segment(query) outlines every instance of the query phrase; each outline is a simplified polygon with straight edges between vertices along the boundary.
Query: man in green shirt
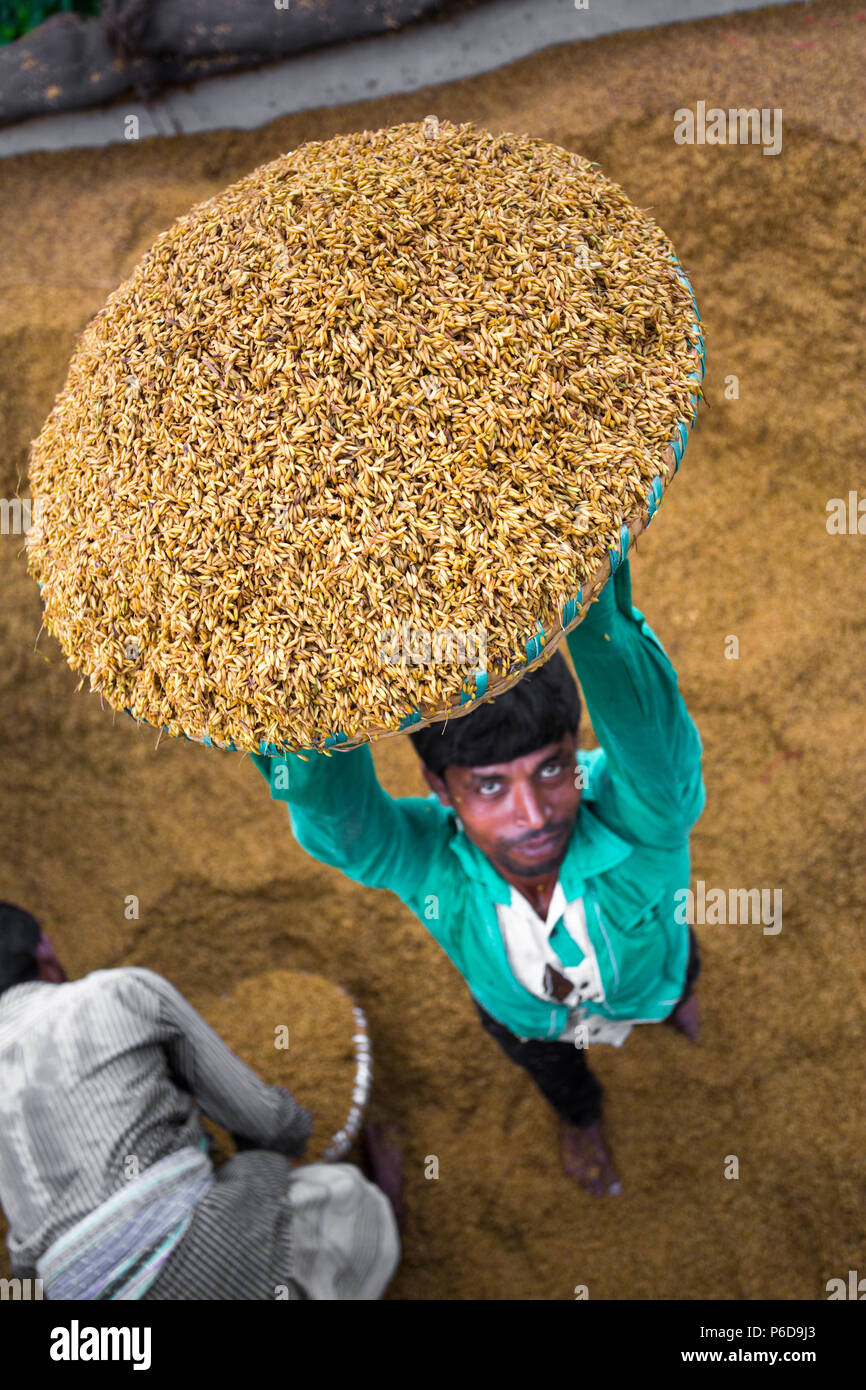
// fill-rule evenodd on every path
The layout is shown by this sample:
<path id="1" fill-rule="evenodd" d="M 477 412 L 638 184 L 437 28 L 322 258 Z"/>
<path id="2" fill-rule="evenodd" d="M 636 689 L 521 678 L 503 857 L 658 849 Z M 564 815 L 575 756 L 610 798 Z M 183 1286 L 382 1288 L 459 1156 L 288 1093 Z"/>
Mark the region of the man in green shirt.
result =
<path id="1" fill-rule="evenodd" d="M 601 1127 L 601 1087 L 587 1063 L 586 1048 L 602 1041 L 619 1047 L 634 1024 L 667 1020 L 695 1042 L 698 1030 L 697 1001 L 690 991 L 699 968 L 696 942 L 675 896 L 690 883 L 689 834 L 705 805 L 699 734 L 678 691 L 676 673 L 655 635 L 632 603 L 629 561 L 624 559 L 582 622 L 566 638 L 600 747 L 588 752 L 578 750 L 580 699 L 563 655 L 556 653 L 507 692 L 459 719 L 430 726 L 411 734 L 431 796 L 390 798 L 378 782 L 369 745 L 343 752 L 272 757 L 253 755 L 275 799 L 287 802 L 294 837 L 306 851 L 361 884 L 393 890 L 437 940 L 466 981 L 486 1030 L 526 1069 L 560 1116 L 564 1171 L 595 1195 L 622 1190 Z"/>

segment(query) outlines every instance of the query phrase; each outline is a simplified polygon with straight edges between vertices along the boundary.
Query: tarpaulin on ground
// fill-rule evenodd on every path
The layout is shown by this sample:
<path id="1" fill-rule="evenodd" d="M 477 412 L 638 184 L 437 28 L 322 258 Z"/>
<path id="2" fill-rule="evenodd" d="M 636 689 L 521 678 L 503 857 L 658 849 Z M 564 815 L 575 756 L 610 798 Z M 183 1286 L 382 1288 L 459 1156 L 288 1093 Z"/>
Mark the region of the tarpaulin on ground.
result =
<path id="1" fill-rule="evenodd" d="M 0 49 L 0 123 L 6 124 L 36 115 L 100 104 L 131 88 L 145 100 L 167 84 L 191 81 L 237 68 L 254 66 L 324 45 L 398 29 L 443 8 L 442 0 L 284 0 L 175 0 L 107 0 L 98 19 L 69 14 L 56 15 L 25 36 Z"/>

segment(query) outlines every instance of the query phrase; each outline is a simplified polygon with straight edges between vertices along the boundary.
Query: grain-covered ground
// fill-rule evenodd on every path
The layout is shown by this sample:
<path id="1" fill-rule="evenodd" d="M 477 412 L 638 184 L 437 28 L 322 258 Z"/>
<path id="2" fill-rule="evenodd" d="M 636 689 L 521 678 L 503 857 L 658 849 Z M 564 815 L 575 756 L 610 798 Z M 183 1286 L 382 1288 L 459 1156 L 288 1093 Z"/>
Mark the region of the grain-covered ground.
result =
<path id="1" fill-rule="evenodd" d="M 866 1131 L 860 1101 L 864 1036 L 864 725 L 866 535 L 827 533 L 827 501 L 866 493 L 862 399 L 863 336 L 864 114 L 855 95 L 866 49 L 863 0 L 819 1 L 560 47 L 493 73 L 426 92 L 283 118 L 267 128 L 17 158 L 0 163 L 0 496 L 10 498 L 25 475 L 27 449 L 59 390 L 77 334 L 162 228 L 193 204 L 300 141 L 438 115 L 540 136 L 596 160 L 670 235 L 693 284 L 709 335 L 707 403 L 679 476 L 632 563 L 635 598 L 668 649 L 704 740 L 708 806 L 693 836 L 693 875 L 711 887 L 782 889 L 783 930 L 767 936 L 758 925 L 702 926 L 704 1035 L 697 1049 L 667 1028 L 638 1028 L 621 1051 L 599 1049 L 594 1059 L 608 1090 L 608 1129 L 624 1179 L 623 1198 L 600 1205 L 560 1177 L 553 1114 L 480 1029 L 462 980 L 397 899 L 350 885 L 300 852 L 250 760 L 146 734 L 81 692 L 53 641 L 37 638 L 40 604 L 17 538 L 0 535 L 0 814 L 4 829 L 0 892 L 41 917 L 71 973 L 133 962 L 164 972 L 200 1007 L 246 978 L 278 967 L 316 971 L 341 982 L 367 1010 L 375 1052 L 374 1101 L 399 1116 L 407 1134 L 408 1218 L 404 1256 L 390 1298 L 571 1299 L 578 1283 L 594 1298 L 824 1298 L 827 1280 L 864 1266 Z M 783 109 L 783 151 L 766 157 L 759 146 L 680 146 L 673 141 L 674 110 L 698 103 Z M 409 741 L 395 740 L 376 751 L 380 776 L 399 795 L 422 789 Z M 424 1179 L 426 1156 L 439 1157 L 439 1180 Z M 739 1157 L 739 1179 L 724 1179 L 727 1155 Z M 129 894 L 140 899 L 139 921 L 124 916 Z M 728 637 L 739 638 L 739 659 L 724 658 Z"/>

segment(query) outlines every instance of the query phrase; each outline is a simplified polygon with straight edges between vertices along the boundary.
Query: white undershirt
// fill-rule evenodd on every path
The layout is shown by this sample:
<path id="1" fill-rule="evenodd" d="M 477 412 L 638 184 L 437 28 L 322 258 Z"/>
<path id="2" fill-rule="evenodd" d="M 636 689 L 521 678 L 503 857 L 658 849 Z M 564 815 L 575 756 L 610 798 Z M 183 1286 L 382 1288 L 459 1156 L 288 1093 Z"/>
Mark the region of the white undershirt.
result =
<path id="1" fill-rule="evenodd" d="M 565 1004 L 569 1009 L 568 1022 L 559 1040 L 574 1042 L 576 1025 L 587 1022 L 588 1042 L 605 1042 L 619 1047 L 631 1030 L 632 1023 L 608 1020 L 596 1014 L 589 1014 L 581 1007 L 584 1002 L 604 1002 L 605 994 L 596 955 L 588 934 L 583 898 L 567 902 L 558 879 L 545 919 L 541 918 L 527 899 L 511 884 L 511 903 L 497 905 L 497 915 L 510 966 L 515 977 L 527 990 L 539 999 Z M 565 967 L 550 945 L 550 934 L 561 917 L 567 933 L 583 953 L 583 960 L 577 965 Z M 553 967 L 571 983 L 573 989 L 564 1000 L 557 1001 L 544 990 L 546 965 Z"/>

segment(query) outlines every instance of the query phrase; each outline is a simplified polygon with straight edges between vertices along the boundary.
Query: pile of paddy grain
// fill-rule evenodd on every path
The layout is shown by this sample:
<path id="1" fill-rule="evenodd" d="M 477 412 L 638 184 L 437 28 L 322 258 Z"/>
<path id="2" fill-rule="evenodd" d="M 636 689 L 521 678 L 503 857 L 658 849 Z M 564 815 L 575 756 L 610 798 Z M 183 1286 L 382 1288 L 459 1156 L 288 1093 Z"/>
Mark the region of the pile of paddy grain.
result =
<path id="1" fill-rule="evenodd" d="M 279 970 L 245 980 L 228 997 L 216 1000 L 201 1010 L 203 1017 L 237 1056 L 267 1084 L 283 1086 L 313 1115 L 313 1126 L 303 1162 L 319 1162 L 350 1116 L 356 1072 L 356 1053 L 353 1038 L 356 1028 L 352 1001 L 342 989 L 322 977 L 308 973 Z M 233 1150 L 229 1136 L 215 1124 L 206 1126 L 215 1139 L 214 1162 L 223 1161 Z"/>
<path id="2" fill-rule="evenodd" d="M 65 384 L 32 450 L 30 479 L 40 521 L 27 538 L 31 571 L 41 584 L 45 625 L 59 640 L 71 665 L 109 705 L 169 731 L 246 750 L 319 747 L 329 735 L 396 729 L 410 711 L 428 714 L 458 702 L 467 676 L 465 662 L 408 660 L 393 634 L 483 634 L 490 677 L 516 671 L 539 622 L 548 630 L 643 508 L 677 423 L 690 417 L 697 334 L 692 301 L 666 235 L 586 159 L 540 140 L 428 120 L 311 143 L 262 166 L 178 220 L 155 244 L 82 334 Z"/>

